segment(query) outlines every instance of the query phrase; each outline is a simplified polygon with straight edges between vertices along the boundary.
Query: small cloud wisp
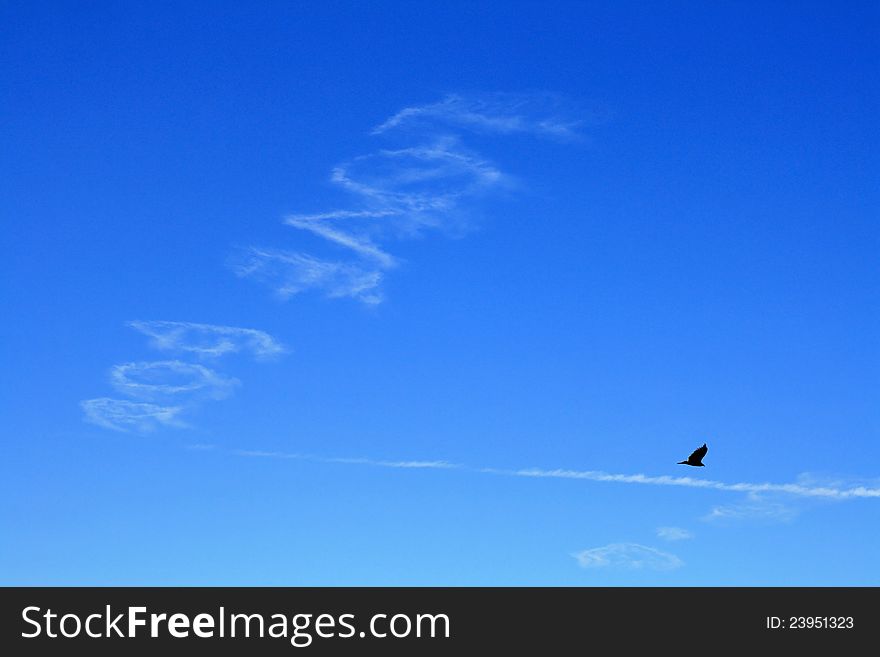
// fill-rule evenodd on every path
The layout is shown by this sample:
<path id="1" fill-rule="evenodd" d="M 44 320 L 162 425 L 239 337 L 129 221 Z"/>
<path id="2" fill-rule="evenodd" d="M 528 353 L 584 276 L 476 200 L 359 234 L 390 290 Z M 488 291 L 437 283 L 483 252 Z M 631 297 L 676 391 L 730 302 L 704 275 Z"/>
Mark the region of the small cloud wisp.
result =
<path id="1" fill-rule="evenodd" d="M 152 338 L 152 345 L 159 350 L 191 353 L 201 357 L 216 357 L 239 352 L 248 352 L 258 359 L 268 359 L 285 353 L 285 348 L 268 333 L 254 329 L 180 321 L 136 320 L 128 322 L 128 326 Z"/>
<path id="2" fill-rule="evenodd" d="M 632 570 L 645 570 L 668 571 L 677 569 L 684 565 L 683 561 L 675 555 L 655 548 L 634 543 L 613 543 L 605 546 L 583 550 L 572 555 L 581 567 L 586 569 L 613 568 Z"/>

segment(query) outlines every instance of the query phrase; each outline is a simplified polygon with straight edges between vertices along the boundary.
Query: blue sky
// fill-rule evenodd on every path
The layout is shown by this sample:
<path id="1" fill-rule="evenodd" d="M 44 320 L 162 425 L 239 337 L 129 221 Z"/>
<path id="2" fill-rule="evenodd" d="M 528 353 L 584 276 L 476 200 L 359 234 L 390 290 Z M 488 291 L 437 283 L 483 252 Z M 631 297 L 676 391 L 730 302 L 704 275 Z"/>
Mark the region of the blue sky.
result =
<path id="1" fill-rule="evenodd" d="M 880 287 L 878 279 L 878 10 L 875 3 L 338 3 L 4 3 L 0 10 L 0 212 L 3 218 L 2 433 L 0 580 L 3 584 L 458 585 L 877 585 L 880 571 L 880 406 Z M 710 446 L 704 470 L 675 465 L 705 441 Z"/>

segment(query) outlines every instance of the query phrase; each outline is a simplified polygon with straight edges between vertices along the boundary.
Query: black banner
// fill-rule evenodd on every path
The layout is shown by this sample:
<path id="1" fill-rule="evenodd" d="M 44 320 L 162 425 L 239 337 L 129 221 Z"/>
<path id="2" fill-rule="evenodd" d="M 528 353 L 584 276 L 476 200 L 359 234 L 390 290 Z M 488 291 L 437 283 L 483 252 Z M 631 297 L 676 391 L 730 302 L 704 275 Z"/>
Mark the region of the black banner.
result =
<path id="1" fill-rule="evenodd" d="M 840 651 L 877 644 L 880 634 L 878 587 L 782 588 L 505 588 L 151 588 L 30 587 L 0 589 L 0 647 L 5 654 L 53 654 L 82 649 L 93 655 L 118 655 L 143 650 L 162 655 L 223 654 L 354 654 L 377 651 L 387 654 L 462 654 L 462 650 L 514 651 L 518 654 L 548 654 L 613 650 L 655 649 L 680 654 L 707 654 L 707 650 L 804 648 Z"/>

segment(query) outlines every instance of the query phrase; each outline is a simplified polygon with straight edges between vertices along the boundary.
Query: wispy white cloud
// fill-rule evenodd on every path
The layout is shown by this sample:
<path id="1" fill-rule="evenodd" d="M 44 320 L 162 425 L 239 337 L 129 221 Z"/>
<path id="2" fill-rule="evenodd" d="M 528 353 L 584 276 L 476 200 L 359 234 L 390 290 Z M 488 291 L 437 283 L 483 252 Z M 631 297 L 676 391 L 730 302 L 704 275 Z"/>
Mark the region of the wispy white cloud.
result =
<path id="1" fill-rule="evenodd" d="M 472 95 L 450 94 L 436 102 L 406 107 L 372 130 L 373 134 L 379 134 L 400 128 L 421 129 L 440 126 L 467 130 L 477 132 L 507 135 L 520 133 L 569 140 L 579 137 L 582 121 L 568 118 L 565 103 L 561 97 L 551 94 L 525 94 L 496 93 Z"/>
<path id="2" fill-rule="evenodd" d="M 875 491 L 880 490 L 880 481 L 876 478 L 833 477 L 825 475 L 818 476 L 812 473 L 802 473 L 796 477 L 796 485 L 804 489 L 822 491 L 821 495 L 802 495 L 796 496 L 775 490 L 748 491 L 742 501 L 734 503 L 715 505 L 700 519 L 706 522 L 725 525 L 740 524 L 768 524 L 787 523 L 792 521 L 807 509 L 817 505 L 829 503 L 841 498 L 846 499 L 865 497 L 876 497 Z"/>
<path id="3" fill-rule="evenodd" d="M 654 548 L 634 543 L 613 543 L 605 546 L 583 550 L 572 555 L 581 567 L 589 569 L 600 568 L 618 568 L 636 570 L 651 570 L 666 571 L 680 568 L 684 563 L 678 556 Z"/>
<path id="4" fill-rule="evenodd" d="M 844 488 L 829 486 L 812 486 L 795 483 L 776 484 L 772 483 L 726 483 L 717 481 L 687 477 L 659 476 L 649 476 L 642 474 L 615 474 L 598 471 L 582 471 L 561 469 L 547 470 L 532 468 L 512 471 L 496 471 L 501 474 L 524 477 L 573 479 L 630 484 L 661 486 L 674 486 L 718 490 L 747 493 L 782 493 L 795 496 L 835 499 L 866 498 L 880 498 L 880 488 L 873 488 L 862 485 Z"/>
<path id="5" fill-rule="evenodd" d="M 788 522 L 797 516 L 798 511 L 792 507 L 778 502 L 768 502 L 764 503 L 750 503 L 723 505 L 714 506 L 702 519 L 708 522 L 737 522 L 744 521 L 764 523 Z"/>
<path id="6" fill-rule="evenodd" d="M 366 258 L 372 259 L 382 268 L 390 268 L 396 266 L 396 259 L 373 243 L 368 235 L 358 236 L 342 230 L 329 224 L 326 215 L 318 219 L 319 215 L 290 215 L 285 219 L 285 223 L 290 226 L 311 232 L 316 235 L 347 248 Z"/>
<path id="7" fill-rule="evenodd" d="M 835 488 L 859 486 L 867 488 L 880 488 L 880 478 L 876 477 L 863 477 L 820 475 L 810 472 L 805 472 L 798 475 L 797 479 L 797 483 L 806 487 L 826 487 Z"/>
<path id="8" fill-rule="evenodd" d="M 144 433 L 152 431 L 161 426 L 178 427 L 186 426 L 179 417 L 183 410 L 181 406 L 163 406 L 150 403 L 136 402 L 105 397 L 86 400 L 80 402 L 86 421 L 108 429 L 119 431 L 128 431 L 132 430 Z"/>
<path id="9" fill-rule="evenodd" d="M 138 401 L 116 399 L 105 397 L 80 401 L 86 421 L 109 429 L 146 433 L 162 427 L 179 428 L 187 426 L 181 419 L 181 415 L 206 399 L 221 399 L 229 395 L 238 384 L 238 380 L 220 374 L 202 365 L 173 360 L 160 361 L 132 362 L 115 365 L 110 372 L 111 384 L 119 391 Z"/>
<path id="10" fill-rule="evenodd" d="M 797 498 L 811 498 L 829 500 L 843 500 L 880 498 L 880 488 L 863 485 L 811 486 L 800 484 L 748 483 L 728 483 L 688 477 L 648 476 L 641 474 L 613 474 L 595 471 L 523 469 L 515 470 L 486 467 L 475 467 L 433 460 L 419 461 L 388 461 L 366 458 L 331 458 L 293 453 L 256 451 L 252 450 L 229 450 L 235 454 L 242 456 L 257 456 L 269 458 L 299 459 L 320 462 L 347 464 L 359 464 L 378 467 L 400 467 L 400 463 L 426 464 L 421 467 L 440 469 L 452 468 L 484 474 L 530 478 L 557 478 L 653 486 L 679 486 L 689 488 L 746 493 L 748 501 L 752 502 L 770 493 Z M 676 528 L 665 528 L 682 532 Z"/>
<path id="11" fill-rule="evenodd" d="M 734 524 L 747 523 L 770 524 L 790 522 L 799 514 L 801 505 L 807 501 L 822 501 L 826 498 L 800 498 L 794 499 L 789 495 L 777 493 L 759 493 L 749 492 L 743 501 L 735 503 L 714 506 L 701 520 L 718 524 Z M 846 484 L 841 481 L 833 485 L 834 490 L 847 490 Z"/>
<path id="12" fill-rule="evenodd" d="M 293 214 L 287 216 L 307 221 L 341 220 L 352 219 L 377 219 L 395 215 L 397 211 L 391 210 L 335 210 L 331 211 L 306 214 Z"/>
<path id="13" fill-rule="evenodd" d="M 179 321 L 136 320 L 127 323 L 130 327 L 152 338 L 152 345 L 159 350 L 193 353 L 198 356 L 214 357 L 239 352 L 249 352 L 256 357 L 262 359 L 270 358 L 285 353 L 285 348 L 276 339 L 263 331 L 254 329 Z"/>
<path id="14" fill-rule="evenodd" d="M 351 297 L 369 305 L 381 303 L 382 295 L 379 288 L 384 274 L 378 269 L 368 267 L 356 262 L 351 263 L 323 260 L 301 253 L 252 247 L 240 254 L 231 265 L 236 274 L 241 277 L 257 279 L 274 288 L 279 296 L 285 299 L 309 289 L 323 291 L 329 298 Z"/>
<path id="15" fill-rule="evenodd" d="M 182 395 L 192 396 L 197 395 L 218 399 L 228 396 L 238 383 L 236 379 L 224 376 L 202 365 L 173 360 L 160 361 L 133 362 L 116 365 L 110 370 L 111 384 L 121 392 L 137 399 L 150 400 L 175 397 Z"/>
<path id="16" fill-rule="evenodd" d="M 679 541 L 693 538 L 693 533 L 686 529 L 675 527 L 658 527 L 656 531 L 657 536 L 662 539 L 668 541 Z"/>
<path id="17" fill-rule="evenodd" d="M 359 197 L 361 201 L 388 217 L 402 217 L 405 222 L 404 228 L 411 231 L 416 228 L 440 225 L 464 198 L 476 196 L 506 183 L 509 179 L 491 162 L 465 149 L 457 139 L 446 137 L 424 145 L 394 150 L 383 149 L 371 154 L 358 157 L 333 169 L 331 180 Z"/>

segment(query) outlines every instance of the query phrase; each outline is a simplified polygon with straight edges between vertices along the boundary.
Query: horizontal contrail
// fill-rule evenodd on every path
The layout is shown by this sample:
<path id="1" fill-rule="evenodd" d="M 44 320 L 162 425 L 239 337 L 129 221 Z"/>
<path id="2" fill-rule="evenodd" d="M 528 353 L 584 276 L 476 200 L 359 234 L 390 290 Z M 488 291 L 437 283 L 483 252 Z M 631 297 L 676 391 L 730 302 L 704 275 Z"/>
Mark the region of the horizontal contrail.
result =
<path id="1" fill-rule="evenodd" d="M 749 493 L 782 493 L 797 496 L 841 500 L 861 498 L 880 498 L 880 489 L 863 486 L 844 487 L 814 486 L 792 483 L 751 483 L 747 482 L 731 483 L 689 477 L 651 476 L 640 474 L 617 474 L 600 471 L 583 471 L 563 469 L 544 470 L 535 468 L 517 469 L 478 468 L 437 460 L 426 460 L 394 461 L 358 458 L 325 457 L 306 454 L 248 450 L 229 450 L 233 454 L 239 456 L 300 460 L 323 463 L 364 465 L 385 468 L 432 469 L 456 469 L 485 474 L 519 477 L 569 479 L 655 486 L 672 486 Z"/>
<path id="2" fill-rule="evenodd" d="M 579 471 L 559 469 L 552 470 L 530 469 L 522 469 L 503 473 L 523 477 L 577 479 L 604 482 L 611 482 L 663 486 L 675 486 L 752 493 L 785 493 L 798 496 L 837 499 L 864 498 L 880 498 L 880 488 L 872 488 L 861 486 L 846 488 L 838 488 L 826 486 L 808 486 L 792 483 L 779 484 L 769 483 L 752 483 L 746 482 L 730 483 L 687 477 L 657 476 L 615 474 L 598 471 Z"/>

